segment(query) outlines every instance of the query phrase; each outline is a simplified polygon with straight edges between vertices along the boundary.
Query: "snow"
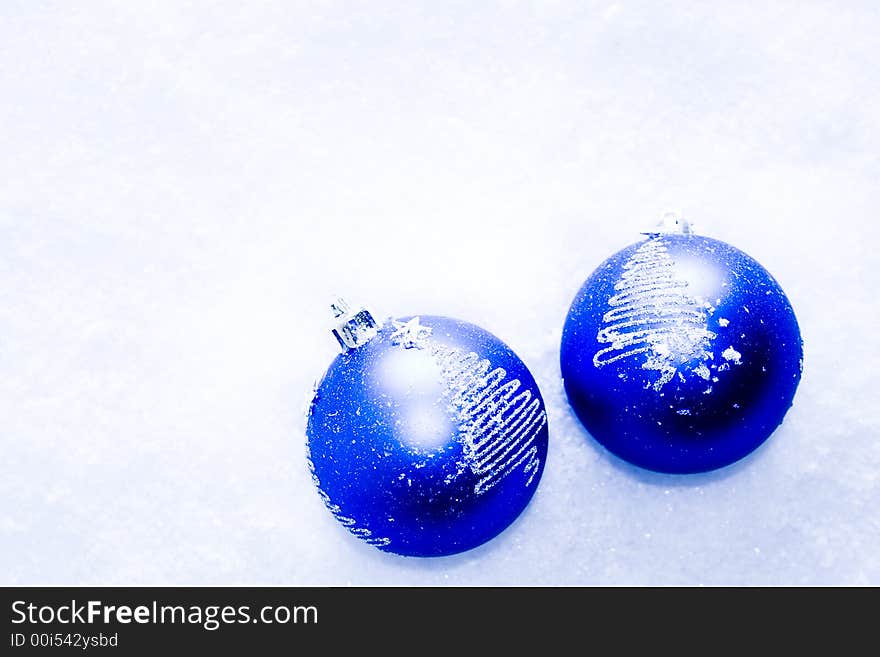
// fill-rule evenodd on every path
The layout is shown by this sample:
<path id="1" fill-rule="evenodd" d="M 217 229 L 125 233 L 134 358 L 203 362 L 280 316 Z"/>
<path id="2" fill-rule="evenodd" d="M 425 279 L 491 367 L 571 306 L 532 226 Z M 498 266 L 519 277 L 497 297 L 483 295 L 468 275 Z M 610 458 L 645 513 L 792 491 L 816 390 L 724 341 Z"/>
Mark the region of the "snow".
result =
<path id="1" fill-rule="evenodd" d="M 548 3 L 146 3 L 4 3 L 0 9 L 0 272 L 0 412 L 4 474 L 0 482 L 0 584 L 880 584 L 880 468 L 876 260 L 880 130 L 880 15 L 875 2 L 759 6 L 559 2 Z M 310 482 L 303 445 L 304 404 L 336 349 L 329 306 L 338 292 L 385 315 L 446 314 L 478 323 L 506 340 L 530 366 L 546 398 L 551 442 L 547 466 L 534 501 L 519 521 L 495 541 L 469 553 L 437 560 L 400 559 L 356 540 L 329 514 Z M 608 455 L 586 435 L 566 405 L 557 360 L 562 322 L 572 297 L 590 271 L 672 208 L 680 208 L 698 232 L 732 243 L 769 268 L 792 300 L 805 338 L 805 373 L 792 410 L 771 441 L 745 461 L 715 473 L 680 478 L 640 471 Z"/>
<path id="2" fill-rule="evenodd" d="M 740 364 L 741 362 L 742 354 L 735 349 L 731 346 L 730 346 L 724 350 L 721 355 L 726 361 L 731 361 L 735 364 Z"/>

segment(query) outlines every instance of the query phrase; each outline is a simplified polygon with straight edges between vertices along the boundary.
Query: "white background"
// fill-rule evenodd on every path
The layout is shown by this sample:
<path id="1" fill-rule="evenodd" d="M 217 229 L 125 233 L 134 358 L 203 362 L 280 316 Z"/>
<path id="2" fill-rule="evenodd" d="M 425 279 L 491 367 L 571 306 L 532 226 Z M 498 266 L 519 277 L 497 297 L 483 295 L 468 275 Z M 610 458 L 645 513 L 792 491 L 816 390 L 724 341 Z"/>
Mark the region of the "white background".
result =
<path id="1" fill-rule="evenodd" d="M 880 584 L 880 490 L 877 213 L 880 202 L 880 17 L 877 2 L 501 2 L 194 2 L 6 2 L 0 5 L 0 578 L 4 584 L 718 584 Z M 458 557 L 422 561 L 383 554 L 349 536 L 324 509 L 306 474 L 303 409 L 311 386 L 336 353 L 325 308 L 337 291 L 384 314 L 442 313 L 478 323 L 506 340 L 534 371 L 548 404 L 552 447 L 542 483 L 526 514 L 496 541 Z M 743 248 L 777 276 L 798 314 L 805 342 L 805 373 L 792 410 L 769 443 L 739 464 L 707 476 L 669 477 L 637 470 L 607 455 L 582 431 L 564 402 L 557 363 L 558 341 L 569 302 L 588 272 L 672 207 L 679 209 L 703 232 Z"/>

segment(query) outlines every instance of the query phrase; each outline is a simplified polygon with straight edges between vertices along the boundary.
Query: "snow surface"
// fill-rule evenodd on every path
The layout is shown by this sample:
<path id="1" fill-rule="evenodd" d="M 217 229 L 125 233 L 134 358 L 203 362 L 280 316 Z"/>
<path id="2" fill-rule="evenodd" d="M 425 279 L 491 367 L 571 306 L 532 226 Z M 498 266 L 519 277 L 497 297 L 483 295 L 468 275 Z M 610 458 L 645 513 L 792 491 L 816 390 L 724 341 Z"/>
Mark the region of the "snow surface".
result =
<path id="1" fill-rule="evenodd" d="M 561 1 L 527 3 L 5 2 L 0 5 L 0 408 L 3 474 L 0 478 L 0 581 L 6 584 L 880 584 L 880 488 L 877 212 L 880 205 L 880 13 L 876 2 L 589 3 Z M 336 292 L 385 314 L 443 313 L 478 323 L 505 339 L 531 367 L 547 400 L 551 444 L 547 467 L 533 503 L 514 526 L 487 546 L 459 556 L 425 561 L 384 554 L 354 539 L 326 512 L 309 479 L 303 451 L 304 406 L 312 385 L 335 354 L 327 306 Z M 650 474 L 613 459 L 585 434 L 565 403 L 556 359 L 568 304 L 587 273 L 673 207 L 703 232 L 747 251 L 775 275 L 793 302 L 805 339 L 805 373 L 793 408 L 775 437 L 751 457 L 718 473 L 685 477 Z"/>

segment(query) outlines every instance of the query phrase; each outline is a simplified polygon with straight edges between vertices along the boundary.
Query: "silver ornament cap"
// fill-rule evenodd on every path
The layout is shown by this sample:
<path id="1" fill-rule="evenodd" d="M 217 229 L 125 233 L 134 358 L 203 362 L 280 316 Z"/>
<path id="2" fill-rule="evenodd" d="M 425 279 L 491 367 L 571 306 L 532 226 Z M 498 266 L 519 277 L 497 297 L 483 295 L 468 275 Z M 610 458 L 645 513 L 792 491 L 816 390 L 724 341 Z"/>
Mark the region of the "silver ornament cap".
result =
<path id="1" fill-rule="evenodd" d="M 379 327 L 377 323 L 370 312 L 362 306 L 352 310 L 351 306 L 342 298 L 338 298 L 330 305 L 335 321 L 330 330 L 336 338 L 343 352 L 363 346 L 378 334 Z"/>
<path id="2" fill-rule="evenodd" d="M 690 235 L 694 233 L 693 224 L 682 216 L 682 213 L 678 211 L 668 211 L 663 214 L 660 220 L 656 224 L 654 229 L 642 232 L 642 234 L 650 236 L 656 236 L 664 234 L 671 234 Z"/>

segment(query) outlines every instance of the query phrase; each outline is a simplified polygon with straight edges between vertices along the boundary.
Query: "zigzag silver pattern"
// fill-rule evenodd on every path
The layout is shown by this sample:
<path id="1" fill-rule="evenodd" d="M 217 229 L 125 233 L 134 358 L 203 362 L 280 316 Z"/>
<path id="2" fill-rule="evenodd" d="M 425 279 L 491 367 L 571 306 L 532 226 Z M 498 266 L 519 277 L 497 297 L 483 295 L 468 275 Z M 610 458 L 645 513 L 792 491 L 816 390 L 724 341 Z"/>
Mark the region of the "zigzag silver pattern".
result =
<path id="1" fill-rule="evenodd" d="M 311 478 L 316 487 L 319 495 L 327 508 L 335 518 L 353 534 L 371 545 L 379 547 L 387 546 L 392 542 L 388 537 L 378 537 L 373 535 L 372 531 L 367 528 L 358 526 L 356 520 L 344 514 L 340 506 L 332 502 L 329 496 L 322 488 L 320 480 L 317 476 L 312 458 L 310 449 L 307 442 L 306 447 L 307 464 L 311 474 Z"/>
<path id="2" fill-rule="evenodd" d="M 507 373 L 503 368 L 492 369 L 489 359 L 480 359 L 476 353 L 434 344 L 429 348 L 439 364 L 449 387 L 452 407 L 457 411 L 460 422 L 459 431 L 464 443 L 468 466 L 479 477 L 474 492 L 482 495 L 522 465 L 529 476 L 525 486 L 532 485 L 540 465 L 536 440 L 540 431 L 546 422 L 546 413 L 540 400 L 529 390 L 518 393 L 522 383 L 517 379 L 506 381 Z"/>

